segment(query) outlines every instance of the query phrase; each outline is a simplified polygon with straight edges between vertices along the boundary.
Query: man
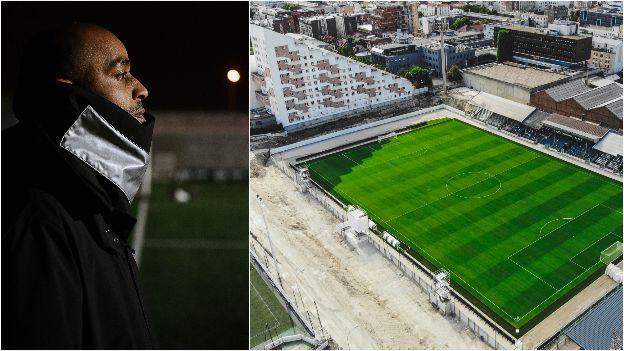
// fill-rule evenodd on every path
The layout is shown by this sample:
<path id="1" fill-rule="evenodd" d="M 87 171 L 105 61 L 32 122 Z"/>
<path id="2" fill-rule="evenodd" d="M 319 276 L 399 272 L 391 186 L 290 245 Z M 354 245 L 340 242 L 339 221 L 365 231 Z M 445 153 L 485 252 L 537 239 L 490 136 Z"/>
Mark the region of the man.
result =
<path id="1" fill-rule="evenodd" d="M 130 72 L 130 62 L 124 44 L 107 30 L 94 25 L 75 24 L 37 36 L 25 51 L 20 79 L 14 100 L 14 111 L 19 123 L 2 133 L 2 349 L 78 349 L 138 349 L 157 348 L 142 292 L 137 267 L 127 238 L 136 220 L 129 213 L 129 206 L 137 192 L 148 164 L 154 118 L 145 112 L 142 102 L 149 95 L 146 89 Z"/>

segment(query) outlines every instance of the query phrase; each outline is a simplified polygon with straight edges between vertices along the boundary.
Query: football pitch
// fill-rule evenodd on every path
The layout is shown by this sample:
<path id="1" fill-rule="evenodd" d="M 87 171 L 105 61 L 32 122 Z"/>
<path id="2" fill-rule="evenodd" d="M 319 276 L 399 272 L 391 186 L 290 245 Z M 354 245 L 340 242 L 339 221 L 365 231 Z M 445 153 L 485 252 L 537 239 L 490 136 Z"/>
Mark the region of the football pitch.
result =
<path id="1" fill-rule="evenodd" d="M 262 278 L 253 265 L 250 265 L 250 333 L 249 343 L 252 348 L 260 344 L 268 342 L 272 340 L 277 339 L 278 335 L 288 334 L 296 334 L 295 330 L 297 330 L 294 322 L 285 308 Z M 292 331 L 290 333 L 285 332 Z"/>
<path id="2" fill-rule="evenodd" d="M 442 120 L 380 143 L 376 142 L 326 156 L 306 163 L 312 178 L 342 201 L 363 208 L 372 220 L 402 242 L 406 250 L 432 269 L 444 268 L 450 272 L 452 285 L 515 336 L 523 334 L 558 306 L 595 278 L 606 265 L 600 261 L 601 252 L 622 238 L 622 184 L 456 120 Z"/>

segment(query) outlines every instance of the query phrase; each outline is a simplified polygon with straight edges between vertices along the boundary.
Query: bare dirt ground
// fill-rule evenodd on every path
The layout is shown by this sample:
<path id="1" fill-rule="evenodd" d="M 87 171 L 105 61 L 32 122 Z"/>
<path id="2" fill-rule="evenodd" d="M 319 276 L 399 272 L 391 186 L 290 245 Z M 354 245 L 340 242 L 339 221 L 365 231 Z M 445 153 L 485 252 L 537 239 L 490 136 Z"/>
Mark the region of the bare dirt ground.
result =
<path id="1" fill-rule="evenodd" d="M 459 325 L 441 315 L 431 307 L 426 294 L 397 268 L 371 247 L 363 253 L 352 250 L 336 231 L 338 220 L 312 198 L 297 191 L 293 182 L 274 166 L 264 167 L 252 161 L 252 169 L 250 183 L 250 229 L 261 241 L 263 246 L 270 247 L 267 239 L 263 212 L 271 235 L 273 251 L 276 258 L 284 290 L 293 292 L 294 299 L 300 299 L 295 291 L 299 290 L 304 303 L 316 320 L 315 308 L 312 300 L 316 302 L 323 329 L 339 347 L 355 349 L 485 349 L 490 348 Z M 265 208 L 261 206 L 255 195 L 262 197 Z"/>

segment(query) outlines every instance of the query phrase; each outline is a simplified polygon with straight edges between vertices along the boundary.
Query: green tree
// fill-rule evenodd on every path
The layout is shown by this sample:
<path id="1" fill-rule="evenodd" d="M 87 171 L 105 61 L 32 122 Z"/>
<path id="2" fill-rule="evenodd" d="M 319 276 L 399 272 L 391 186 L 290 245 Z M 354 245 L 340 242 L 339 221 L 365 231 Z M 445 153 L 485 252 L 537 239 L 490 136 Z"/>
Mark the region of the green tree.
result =
<path id="1" fill-rule="evenodd" d="M 461 17 L 463 18 L 459 18 L 452 22 L 450 26 L 451 29 L 456 30 L 459 28 L 463 27 L 464 25 L 468 25 L 472 22 L 466 17 Z"/>
<path id="2" fill-rule="evenodd" d="M 355 53 L 354 52 L 353 47 L 348 44 L 344 44 L 346 45 L 339 46 L 337 51 L 338 51 L 339 54 L 349 57 L 354 56 Z"/>
<path id="3" fill-rule="evenodd" d="M 301 6 L 296 4 L 287 3 L 283 5 L 282 8 L 283 9 L 290 11 L 292 11 L 297 10 L 301 8 Z"/>
<path id="4" fill-rule="evenodd" d="M 509 30 L 505 29 L 500 29 L 498 32 L 496 41 L 497 51 L 497 61 L 499 63 L 511 60 L 512 56 L 512 43 L 511 34 Z"/>
<path id="5" fill-rule="evenodd" d="M 454 82 L 458 82 L 462 79 L 460 70 L 457 64 L 453 64 L 447 72 L 448 79 Z"/>
<path id="6" fill-rule="evenodd" d="M 407 79 L 411 81 L 413 85 L 417 88 L 428 87 L 432 87 L 432 81 L 430 76 L 428 70 L 419 66 L 413 66 L 410 70 L 404 71 L 403 76 Z"/>

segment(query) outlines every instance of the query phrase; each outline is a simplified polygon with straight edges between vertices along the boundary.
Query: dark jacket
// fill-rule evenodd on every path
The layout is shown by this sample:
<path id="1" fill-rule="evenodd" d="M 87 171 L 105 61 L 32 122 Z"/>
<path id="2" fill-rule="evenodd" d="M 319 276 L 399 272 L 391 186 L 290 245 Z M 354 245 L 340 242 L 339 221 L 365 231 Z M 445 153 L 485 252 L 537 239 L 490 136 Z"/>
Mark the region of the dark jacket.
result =
<path id="1" fill-rule="evenodd" d="M 2 133 L 2 349 L 79 349 L 149 349 L 157 346 L 140 283 L 139 273 L 127 240 L 136 220 L 130 215 L 128 197 L 119 187 L 78 157 L 60 146 L 63 135 L 89 105 L 113 127 L 149 153 L 153 123 L 152 117 L 143 125 L 117 106 L 76 86 L 60 83 L 41 86 L 15 101 L 14 110 L 20 122 Z"/>

